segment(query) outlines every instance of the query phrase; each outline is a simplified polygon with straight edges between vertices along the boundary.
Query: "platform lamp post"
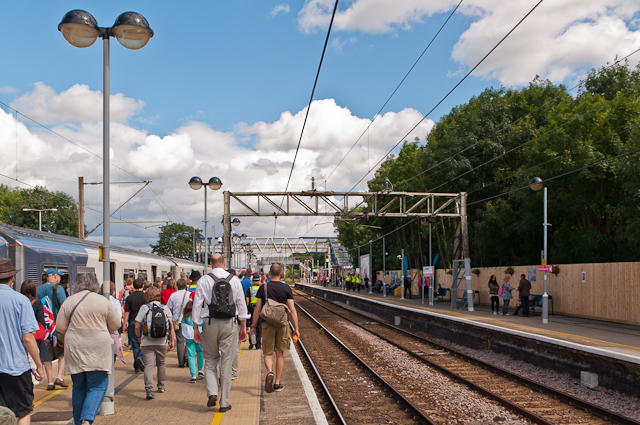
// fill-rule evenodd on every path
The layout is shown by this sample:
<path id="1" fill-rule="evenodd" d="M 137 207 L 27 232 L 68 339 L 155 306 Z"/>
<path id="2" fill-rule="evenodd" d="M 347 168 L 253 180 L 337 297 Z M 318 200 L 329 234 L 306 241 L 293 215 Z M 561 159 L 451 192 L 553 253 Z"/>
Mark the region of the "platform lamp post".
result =
<path id="1" fill-rule="evenodd" d="M 126 12 L 117 17 L 113 27 L 99 27 L 94 17 L 88 12 L 81 10 L 73 10 L 66 13 L 57 28 L 71 45 L 80 48 L 86 48 L 94 44 L 98 37 L 103 38 L 103 244 L 102 249 L 103 275 L 103 294 L 108 300 L 110 295 L 110 283 L 111 279 L 110 266 L 110 150 L 110 52 L 109 40 L 111 36 L 115 36 L 119 43 L 127 49 L 136 50 L 143 48 L 154 34 L 147 20 L 141 15 L 135 12 Z M 114 382 L 112 373 L 110 377 L 106 395 L 98 412 L 104 415 L 114 414 Z"/>
<path id="2" fill-rule="evenodd" d="M 537 191 L 543 188 L 543 206 L 544 216 L 543 227 L 544 231 L 543 235 L 543 257 L 541 260 L 542 265 L 547 265 L 548 260 L 547 239 L 547 227 L 552 225 L 548 223 L 547 212 L 547 188 L 542 179 L 538 177 L 534 177 L 530 182 L 529 185 L 532 190 Z M 544 276 L 544 287 L 542 299 L 542 324 L 548 324 L 548 304 L 547 281 L 547 274 L 545 271 Z"/>
<path id="3" fill-rule="evenodd" d="M 207 193 L 206 186 L 213 190 L 219 190 L 223 184 L 218 177 L 211 177 L 208 183 L 204 183 L 200 177 L 195 176 L 190 179 L 188 185 L 194 190 L 198 190 L 204 186 L 205 186 L 204 195 L 204 264 L 204 270 L 205 274 L 207 273 L 208 261 L 208 255 L 207 222 Z M 215 247 L 215 241 L 212 241 L 213 247 Z"/>
<path id="4" fill-rule="evenodd" d="M 42 212 L 45 211 L 49 211 L 56 212 L 58 211 L 57 208 L 47 209 L 37 209 L 23 208 L 23 211 L 37 211 L 39 214 L 39 231 L 42 231 Z"/>
<path id="5" fill-rule="evenodd" d="M 103 246 L 102 250 L 103 272 L 103 294 L 108 300 L 110 292 L 110 206 L 109 192 L 110 188 L 110 175 L 109 171 L 110 157 L 110 57 L 109 40 L 111 36 L 115 36 L 119 43 L 127 49 L 136 50 L 143 48 L 154 34 L 147 20 L 141 15 L 135 12 L 126 12 L 118 16 L 112 27 L 99 27 L 94 17 L 88 12 L 81 10 L 73 10 L 66 13 L 57 28 L 70 44 L 79 48 L 86 48 L 94 44 L 98 37 L 103 38 Z"/>
<path id="6" fill-rule="evenodd" d="M 387 293 L 386 292 L 386 254 L 387 256 L 385 245 L 385 236 L 379 233 L 377 236 L 378 238 L 382 237 L 383 243 L 382 253 L 383 263 L 383 277 L 382 281 L 383 293 L 383 297 L 386 297 Z"/>

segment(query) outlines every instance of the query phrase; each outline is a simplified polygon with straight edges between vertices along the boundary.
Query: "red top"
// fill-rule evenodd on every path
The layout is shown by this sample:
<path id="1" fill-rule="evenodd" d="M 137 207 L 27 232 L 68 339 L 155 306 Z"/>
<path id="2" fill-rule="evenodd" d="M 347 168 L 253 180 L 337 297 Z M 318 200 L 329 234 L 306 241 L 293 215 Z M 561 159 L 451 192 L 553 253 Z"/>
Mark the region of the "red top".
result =
<path id="1" fill-rule="evenodd" d="M 163 290 L 161 294 L 161 301 L 163 305 L 166 305 L 170 296 L 177 290 L 169 288 L 168 288 L 164 290 Z"/>

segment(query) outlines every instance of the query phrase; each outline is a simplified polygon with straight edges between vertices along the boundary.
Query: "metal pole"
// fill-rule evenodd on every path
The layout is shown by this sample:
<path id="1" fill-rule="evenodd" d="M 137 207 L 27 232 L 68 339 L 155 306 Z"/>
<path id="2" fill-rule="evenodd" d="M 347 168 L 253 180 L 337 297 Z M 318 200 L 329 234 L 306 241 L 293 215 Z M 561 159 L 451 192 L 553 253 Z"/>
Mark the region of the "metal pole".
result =
<path id="1" fill-rule="evenodd" d="M 224 257 L 227 264 L 231 264 L 231 229 L 230 206 L 230 195 L 229 191 L 224 191 L 224 207 L 223 228 L 224 232 L 223 237 L 223 243 Z"/>
<path id="2" fill-rule="evenodd" d="M 547 227 L 549 226 L 548 222 L 547 211 L 547 188 L 545 185 L 544 190 L 544 222 L 543 226 L 544 230 L 544 262 L 545 266 L 548 263 L 547 258 L 548 258 L 547 243 Z M 548 304 L 547 281 L 547 277 L 548 273 L 544 273 L 544 290 L 542 300 L 542 323 L 547 325 L 548 321 Z"/>
<path id="3" fill-rule="evenodd" d="M 429 305 L 433 306 L 434 286 L 434 281 L 433 277 L 435 274 L 435 268 L 431 269 L 433 270 L 432 277 L 429 278 Z M 432 263 L 432 226 L 430 222 L 429 224 L 429 266 L 434 266 Z"/>
<path id="4" fill-rule="evenodd" d="M 42 219 L 41 221 L 42 215 L 42 211 L 40 210 L 38 210 L 39 216 L 39 231 L 42 231 Z"/>
<path id="5" fill-rule="evenodd" d="M 110 97 L 110 57 L 109 32 L 103 38 L 103 294 L 109 301 L 110 291 L 110 200 Z"/>
<path id="6" fill-rule="evenodd" d="M 400 289 L 401 287 L 401 298 L 402 300 L 405 299 L 404 296 L 404 282 L 405 278 L 404 265 L 404 249 L 401 249 L 401 273 L 402 277 L 401 284 Z"/>
<path id="7" fill-rule="evenodd" d="M 370 240 L 369 246 L 370 244 L 369 263 L 369 272 L 368 270 L 369 278 L 369 294 L 372 294 L 373 278 L 373 265 L 372 244 L 372 240 Z"/>
<path id="8" fill-rule="evenodd" d="M 79 189 L 78 210 L 79 224 L 79 228 L 78 239 L 84 239 L 84 177 L 78 176 Z"/>
<path id="9" fill-rule="evenodd" d="M 202 187 L 204 188 L 204 255 L 204 274 L 208 274 L 208 264 L 207 266 L 208 258 L 208 251 L 207 228 L 207 186 L 205 183 Z"/>
<path id="10" fill-rule="evenodd" d="M 386 253 L 385 242 L 385 238 L 383 235 L 383 250 L 382 254 L 383 258 L 383 296 L 385 297 L 387 296 L 386 289 Z"/>
<path id="11" fill-rule="evenodd" d="M 110 29 L 106 29 L 106 32 L 103 37 L 103 288 L 103 294 L 109 301 L 110 293 L 110 283 L 111 279 L 110 270 L 110 159 L 110 57 L 110 48 L 109 43 Z M 113 362 L 112 365 L 112 371 L 105 395 L 97 413 L 105 416 L 115 414 L 115 404 L 114 400 L 115 392 L 115 372 Z M 110 346 L 112 354 L 114 345 Z"/>

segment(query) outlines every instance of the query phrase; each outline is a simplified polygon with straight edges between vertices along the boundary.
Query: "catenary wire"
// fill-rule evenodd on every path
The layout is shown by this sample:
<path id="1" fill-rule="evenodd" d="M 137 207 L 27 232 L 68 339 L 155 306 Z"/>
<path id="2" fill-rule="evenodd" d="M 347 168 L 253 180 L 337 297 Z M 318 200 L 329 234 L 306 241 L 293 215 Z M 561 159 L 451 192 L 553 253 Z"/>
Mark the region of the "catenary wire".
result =
<path id="1" fill-rule="evenodd" d="M 423 117 L 416 125 L 391 148 L 389 152 L 382 157 L 373 167 L 374 169 L 404 140 L 413 131 L 438 107 L 470 76 L 472 72 L 480 66 L 504 41 L 511 34 L 517 29 L 520 25 L 544 0 L 540 0 L 523 18 L 519 20 L 511 30 L 504 36 L 498 42 L 489 52 L 485 54 L 482 58 L 439 102 L 428 112 Z M 348 192 L 350 193 L 371 173 L 368 170 L 363 176 Z M 317 224 L 305 234 L 305 236 L 314 228 L 315 228 L 324 217 L 324 215 Z M 358 205 L 362 205 L 363 201 Z"/>
<path id="2" fill-rule="evenodd" d="M 336 0 L 333 11 L 326 37 L 320 61 L 314 83 L 312 91 L 309 102 L 307 108 L 301 132 L 297 145 L 293 161 L 287 183 L 285 190 L 287 192 L 295 165 L 301 142 L 304 132 L 306 124 L 309 114 L 320 73 L 324 57 L 330 36 L 331 31 L 336 12 L 338 6 L 339 0 Z"/>
<path id="3" fill-rule="evenodd" d="M 396 184 L 395 186 L 399 186 L 415 179 L 428 172 L 434 168 L 453 158 L 458 155 L 460 155 L 468 150 L 473 148 L 483 142 L 483 139 L 471 145 L 461 151 L 454 154 L 446 158 L 428 169 L 421 172 Z M 616 60 L 610 65 L 604 68 L 611 68 L 640 51 L 640 49 L 636 49 L 636 50 L 621 58 Z M 551 99 L 531 112 L 537 112 L 549 104 L 559 99 L 562 96 L 558 96 L 552 99 Z M 578 88 L 584 83 L 580 82 L 566 91 L 569 93 Z M 488 137 L 490 138 L 504 131 L 504 128 L 498 130 L 489 136 Z M 511 126 L 515 125 L 526 117 L 526 115 L 513 122 Z M 470 159 L 487 151 L 486 149 L 468 158 L 466 159 Z M 452 167 L 446 167 L 436 171 L 436 172 L 440 172 Z M 538 126 L 546 122 L 548 120 L 546 119 L 537 124 Z"/>
<path id="4" fill-rule="evenodd" d="M 11 177 L 4 174 L 0 174 L 0 176 L 4 177 L 10 180 L 15 181 L 29 187 L 33 188 L 37 188 L 38 187 Z M 159 233 L 145 228 L 134 223 L 126 222 L 126 223 L 142 229 L 146 230 L 155 234 L 159 234 Z M 93 211 L 97 213 L 102 214 L 102 211 L 85 205 L 85 207 L 83 208 Z M 56 194 L 57 193 L 51 193 L 54 197 L 65 200 L 65 201 L 69 201 L 70 200 L 66 198 Z"/>
<path id="5" fill-rule="evenodd" d="M 46 130 L 52 134 L 59 137 L 68 142 L 83 150 L 97 158 L 102 159 L 102 156 L 92 151 L 78 143 L 66 137 L 59 133 L 36 120 L 22 113 L 4 102 L 0 101 L 0 105 L 2 105 L 16 113 L 16 116 L 20 115 L 30 121 Z M 115 164 L 110 161 L 110 165 L 129 175 L 138 179 L 144 182 L 144 179 Z M 159 195 L 155 192 L 151 186 L 149 187 L 162 203 L 166 205 Z M 181 221 L 184 221 L 174 212 L 169 208 L 176 217 Z"/>
<path id="6" fill-rule="evenodd" d="M 460 1 L 447 18 L 422 52 L 394 90 L 377 112 L 369 124 L 339 162 L 325 179 L 323 184 L 325 184 L 328 180 L 342 163 L 364 135 L 370 128 L 375 120 L 393 97 L 410 74 L 441 32 L 457 10 L 464 0 L 460 0 Z"/>

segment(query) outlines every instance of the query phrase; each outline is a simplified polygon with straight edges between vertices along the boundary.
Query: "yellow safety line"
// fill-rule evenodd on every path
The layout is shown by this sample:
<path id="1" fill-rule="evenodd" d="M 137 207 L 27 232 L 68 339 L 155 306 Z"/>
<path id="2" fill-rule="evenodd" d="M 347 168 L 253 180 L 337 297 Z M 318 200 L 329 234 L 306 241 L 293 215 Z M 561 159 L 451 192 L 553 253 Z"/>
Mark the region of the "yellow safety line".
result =
<path id="1" fill-rule="evenodd" d="M 216 411 L 213 418 L 211 422 L 211 425 L 218 425 L 221 423 L 224 413 L 219 411 Z M 244 342 L 242 342 L 240 352 L 238 356 L 239 357 L 241 356 L 242 350 L 244 346 Z M 232 386 L 233 385 L 233 381 L 231 381 Z"/>
<path id="2" fill-rule="evenodd" d="M 56 390 L 52 393 L 32 404 L 34 408 L 58 394 L 66 390 L 67 388 L 61 388 L 63 389 Z M 73 383 L 69 383 L 69 387 L 68 388 L 72 388 Z"/>
<path id="3" fill-rule="evenodd" d="M 56 390 L 52 393 L 33 403 L 33 407 L 35 408 L 39 405 L 47 401 L 53 397 L 68 389 L 72 387 L 73 383 L 74 382 L 70 382 L 68 388 L 64 388 L 57 390 Z M 128 355 L 131 351 L 132 350 L 130 350 L 126 352 L 125 351 L 124 356 Z"/>

